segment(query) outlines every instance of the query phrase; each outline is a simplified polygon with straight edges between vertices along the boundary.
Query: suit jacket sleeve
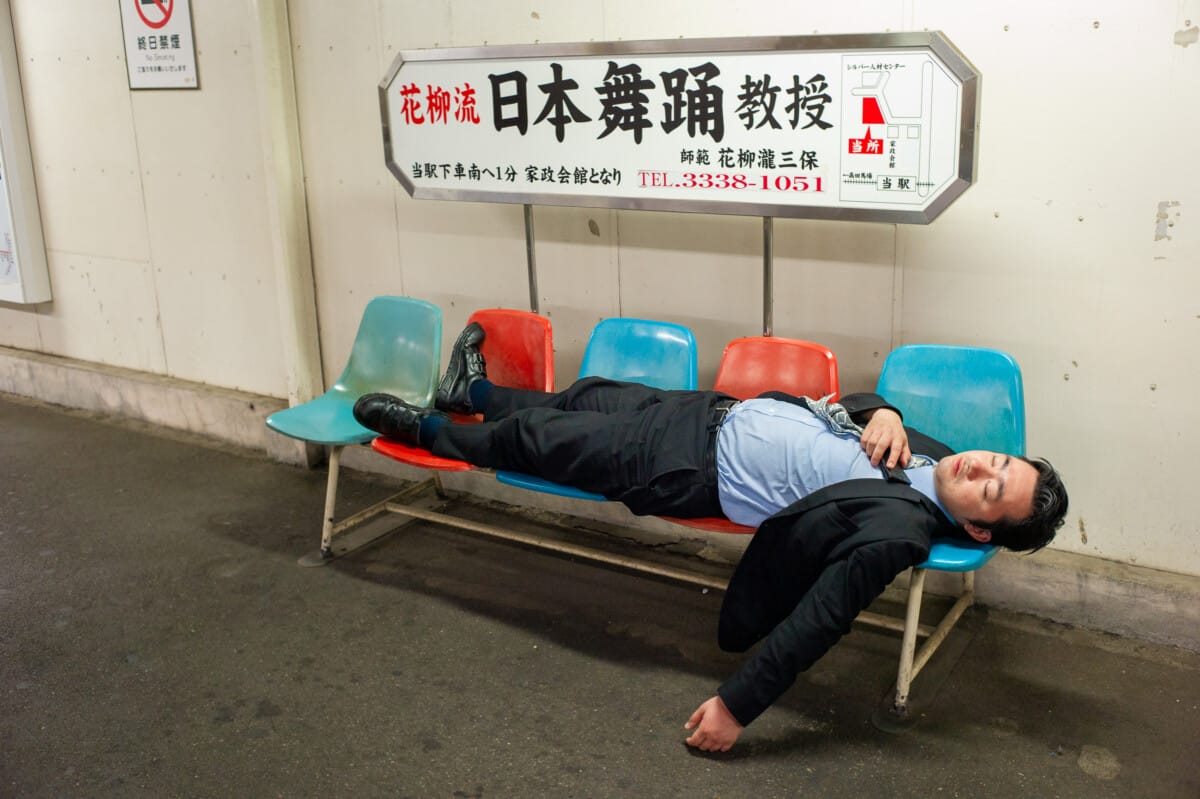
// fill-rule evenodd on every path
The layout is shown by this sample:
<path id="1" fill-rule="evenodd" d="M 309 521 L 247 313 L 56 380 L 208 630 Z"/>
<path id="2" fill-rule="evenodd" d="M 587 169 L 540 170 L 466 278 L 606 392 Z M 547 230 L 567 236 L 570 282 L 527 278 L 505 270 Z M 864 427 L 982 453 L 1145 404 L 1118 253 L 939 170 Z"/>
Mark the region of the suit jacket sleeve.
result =
<path id="1" fill-rule="evenodd" d="M 864 392 L 845 395 L 839 401 L 851 416 L 854 421 L 860 424 L 866 422 L 861 416 L 864 412 L 881 408 L 887 408 L 895 412 L 903 418 L 903 413 L 878 394 Z"/>
<path id="2" fill-rule="evenodd" d="M 865 421 L 860 416 L 864 412 L 880 408 L 887 408 L 893 410 L 903 418 L 902 412 L 897 408 L 889 403 L 881 396 L 877 394 L 864 392 L 845 395 L 838 402 L 845 408 L 855 422 L 861 424 Z M 762 393 L 759 398 L 773 399 L 794 404 L 801 404 L 797 397 L 783 392 L 775 391 Z"/>
<path id="3" fill-rule="evenodd" d="M 744 726 L 749 724 L 793 684 L 799 672 L 807 669 L 828 651 L 850 629 L 854 618 L 874 600 L 900 572 L 920 561 L 923 556 L 917 545 L 908 541 L 882 540 L 857 548 L 844 559 L 829 563 L 789 616 L 779 623 L 766 638 L 763 644 L 717 691 L 732 715 Z"/>

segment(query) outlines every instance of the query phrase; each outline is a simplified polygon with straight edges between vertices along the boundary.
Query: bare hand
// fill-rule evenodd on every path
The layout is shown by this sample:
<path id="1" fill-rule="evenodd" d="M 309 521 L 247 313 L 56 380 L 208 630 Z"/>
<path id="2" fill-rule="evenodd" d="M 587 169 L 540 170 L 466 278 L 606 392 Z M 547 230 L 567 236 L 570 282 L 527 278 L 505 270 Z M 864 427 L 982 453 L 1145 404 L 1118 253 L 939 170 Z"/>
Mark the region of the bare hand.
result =
<path id="1" fill-rule="evenodd" d="M 861 444 L 864 451 L 869 457 L 872 466 L 878 466 L 887 453 L 886 467 L 890 469 L 898 465 L 902 467 L 907 465 L 911 455 L 906 432 L 899 414 L 887 408 L 878 408 L 872 413 L 861 438 Z"/>
<path id="2" fill-rule="evenodd" d="M 731 714 L 719 696 L 714 696 L 705 702 L 694 712 L 685 725 L 685 729 L 690 730 L 695 728 L 695 732 L 684 741 L 689 745 L 704 751 L 728 751 L 735 743 L 743 727 Z"/>

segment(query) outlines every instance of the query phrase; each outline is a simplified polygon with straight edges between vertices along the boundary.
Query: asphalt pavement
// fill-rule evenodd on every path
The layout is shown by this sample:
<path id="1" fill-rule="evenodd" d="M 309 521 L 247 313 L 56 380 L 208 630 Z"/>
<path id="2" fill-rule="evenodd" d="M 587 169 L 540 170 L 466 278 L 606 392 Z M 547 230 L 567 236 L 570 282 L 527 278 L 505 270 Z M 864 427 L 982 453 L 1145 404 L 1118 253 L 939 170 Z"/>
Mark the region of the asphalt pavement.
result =
<path id="1" fill-rule="evenodd" d="M 856 797 L 1200 797 L 1200 655 L 979 607 L 915 683 L 914 724 L 888 733 L 871 723 L 893 680 L 900 637 L 871 627 L 857 628 L 722 755 L 699 755 L 684 746 L 684 721 L 741 661 L 714 643 L 721 593 L 625 572 L 425 523 L 410 524 L 377 543 L 316 569 L 297 565 L 317 542 L 326 474 L 141 425 L 0 396 L 0 797 Z M 346 471 L 341 504 L 351 511 L 394 491 L 394 482 Z M 461 503 L 455 511 L 499 524 L 526 524 L 497 506 Z"/>

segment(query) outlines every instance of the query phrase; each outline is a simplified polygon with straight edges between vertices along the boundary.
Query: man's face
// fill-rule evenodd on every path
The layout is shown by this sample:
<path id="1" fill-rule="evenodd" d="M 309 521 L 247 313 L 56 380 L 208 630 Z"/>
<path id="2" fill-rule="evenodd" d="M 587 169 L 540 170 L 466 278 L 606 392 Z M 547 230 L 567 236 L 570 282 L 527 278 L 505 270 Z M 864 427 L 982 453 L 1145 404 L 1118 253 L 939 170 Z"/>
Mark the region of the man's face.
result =
<path id="1" fill-rule="evenodd" d="M 977 450 L 959 453 L 942 459 L 937 463 L 934 473 L 935 490 L 944 507 L 956 521 L 963 525 L 972 536 L 979 540 L 990 540 L 990 533 L 978 525 L 989 525 L 1002 520 L 1016 522 L 1031 516 L 1033 505 L 1033 496 L 1038 474 L 1032 465 L 1020 459 L 1000 453 Z"/>

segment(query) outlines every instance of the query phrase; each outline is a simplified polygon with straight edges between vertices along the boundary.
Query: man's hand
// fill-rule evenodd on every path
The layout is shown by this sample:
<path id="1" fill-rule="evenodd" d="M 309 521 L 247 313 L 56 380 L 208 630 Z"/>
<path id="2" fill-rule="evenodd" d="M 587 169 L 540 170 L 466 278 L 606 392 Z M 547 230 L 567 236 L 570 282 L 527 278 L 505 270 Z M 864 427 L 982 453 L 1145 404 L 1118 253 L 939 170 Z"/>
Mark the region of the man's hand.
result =
<path id="1" fill-rule="evenodd" d="M 714 696 L 705 702 L 694 712 L 685 725 L 685 729 L 696 731 L 685 740 L 688 745 L 705 751 L 728 751 L 735 743 L 743 727 L 730 713 L 720 696 Z"/>
<path id="2" fill-rule="evenodd" d="M 911 455 L 907 434 L 904 429 L 900 415 L 888 408 L 879 408 L 872 411 L 861 438 L 861 445 L 873 466 L 878 466 L 887 453 L 886 467 L 890 469 L 898 465 L 902 467 L 907 465 Z"/>

